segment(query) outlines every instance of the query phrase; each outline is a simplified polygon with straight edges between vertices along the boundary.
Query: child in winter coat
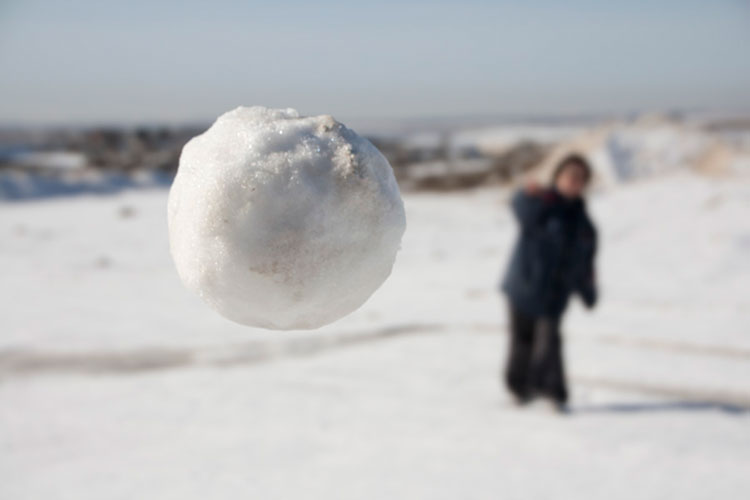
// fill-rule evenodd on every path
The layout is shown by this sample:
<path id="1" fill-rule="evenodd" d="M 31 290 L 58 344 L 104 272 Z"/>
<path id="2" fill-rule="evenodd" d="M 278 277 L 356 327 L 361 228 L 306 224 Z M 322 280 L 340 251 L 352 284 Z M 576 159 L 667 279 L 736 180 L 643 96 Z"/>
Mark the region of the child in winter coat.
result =
<path id="1" fill-rule="evenodd" d="M 501 285 L 509 304 L 510 348 L 505 374 L 506 384 L 518 403 L 525 403 L 535 396 L 550 398 L 561 410 L 567 402 L 568 394 L 563 366 L 560 324 L 571 294 L 578 294 L 589 309 L 595 305 L 597 297 L 594 273 L 594 260 L 597 236 L 595 228 L 587 214 L 583 195 L 591 177 L 591 167 L 582 156 L 571 155 L 559 162 L 549 188 L 531 184 L 514 195 L 511 206 L 520 226 L 520 235 L 513 251 L 507 271 Z"/>

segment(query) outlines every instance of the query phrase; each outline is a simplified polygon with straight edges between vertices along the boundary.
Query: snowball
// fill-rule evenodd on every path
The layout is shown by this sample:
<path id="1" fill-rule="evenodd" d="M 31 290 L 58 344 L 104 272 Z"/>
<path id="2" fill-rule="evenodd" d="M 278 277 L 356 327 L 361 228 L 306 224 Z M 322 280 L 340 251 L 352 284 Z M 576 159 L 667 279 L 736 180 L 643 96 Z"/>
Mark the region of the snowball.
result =
<path id="1" fill-rule="evenodd" d="M 329 116 L 303 117 L 296 110 L 241 107 L 221 115 L 207 131 L 189 141 L 182 151 L 178 171 L 169 195 L 168 217 L 171 254 L 182 282 L 222 315 L 239 323 L 273 329 L 306 329 L 320 327 L 350 313 L 362 305 L 390 274 L 405 226 L 405 213 L 392 169 L 382 154 L 368 141 Z"/>

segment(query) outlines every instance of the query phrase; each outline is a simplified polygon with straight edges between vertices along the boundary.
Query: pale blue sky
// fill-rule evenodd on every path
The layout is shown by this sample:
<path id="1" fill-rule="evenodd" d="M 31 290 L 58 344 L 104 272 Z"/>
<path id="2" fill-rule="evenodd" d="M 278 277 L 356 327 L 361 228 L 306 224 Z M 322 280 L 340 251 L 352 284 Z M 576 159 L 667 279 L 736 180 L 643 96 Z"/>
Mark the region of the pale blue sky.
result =
<path id="1" fill-rule="evenodd" d="M 671 108 L 750 109 L 750 2 L 741 0 L 524 1 L 400 2 L 383 1 L 357 2 L 314 1 L 294 2 L 184 1 L 180 2 L 81 0 L 64 1 L 0 0 L 0 122 L 72 123 L 206 120 L 242 103 L 295 107 L 306 113 L 331 113 L 339 117 L 526 113 L 537 114 L 608 112 Z"/>

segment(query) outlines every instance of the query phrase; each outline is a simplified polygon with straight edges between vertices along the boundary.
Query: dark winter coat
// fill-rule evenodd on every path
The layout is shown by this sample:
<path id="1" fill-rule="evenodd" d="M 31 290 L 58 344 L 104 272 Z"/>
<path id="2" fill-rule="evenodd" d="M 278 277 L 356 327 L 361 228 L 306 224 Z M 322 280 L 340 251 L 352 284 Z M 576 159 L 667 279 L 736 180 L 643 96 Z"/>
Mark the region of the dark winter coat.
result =
<path id="1" fill-rule="evenodd" d="M 540 317 L 556 317 L 562 315 L 567 305 L 570 294 L 577 292 L 588 307 L 593 307 L 597 298 L 594 275 L 594 260 L 597 238 L 595 229 L 586 212 L 585 204 L 582 199 L 568 200 L 552 189 L 541 189 L 535 192 L 518 191 L 512 199 L 512 208 L 520 226 L 520 236 L 513 250 L 508 269 L 502 282 L 502 289 L 508 296 L 513 306 L 528 315 Z"/>

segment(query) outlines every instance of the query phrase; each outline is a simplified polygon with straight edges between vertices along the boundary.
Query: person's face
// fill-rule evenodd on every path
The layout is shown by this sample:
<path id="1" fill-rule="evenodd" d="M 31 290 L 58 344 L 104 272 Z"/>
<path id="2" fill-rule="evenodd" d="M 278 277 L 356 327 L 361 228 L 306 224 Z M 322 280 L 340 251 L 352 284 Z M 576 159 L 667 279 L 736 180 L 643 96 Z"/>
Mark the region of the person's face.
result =
<path id="1" fill-rule="evenodd" d="M 576 163 L 568 163 L 562 170 L 556 179 L 555 186 L 558 192 L 568 199 L 573 199 L 581 197 L 587 184 L 587 178 L 585 169 Z"/>

